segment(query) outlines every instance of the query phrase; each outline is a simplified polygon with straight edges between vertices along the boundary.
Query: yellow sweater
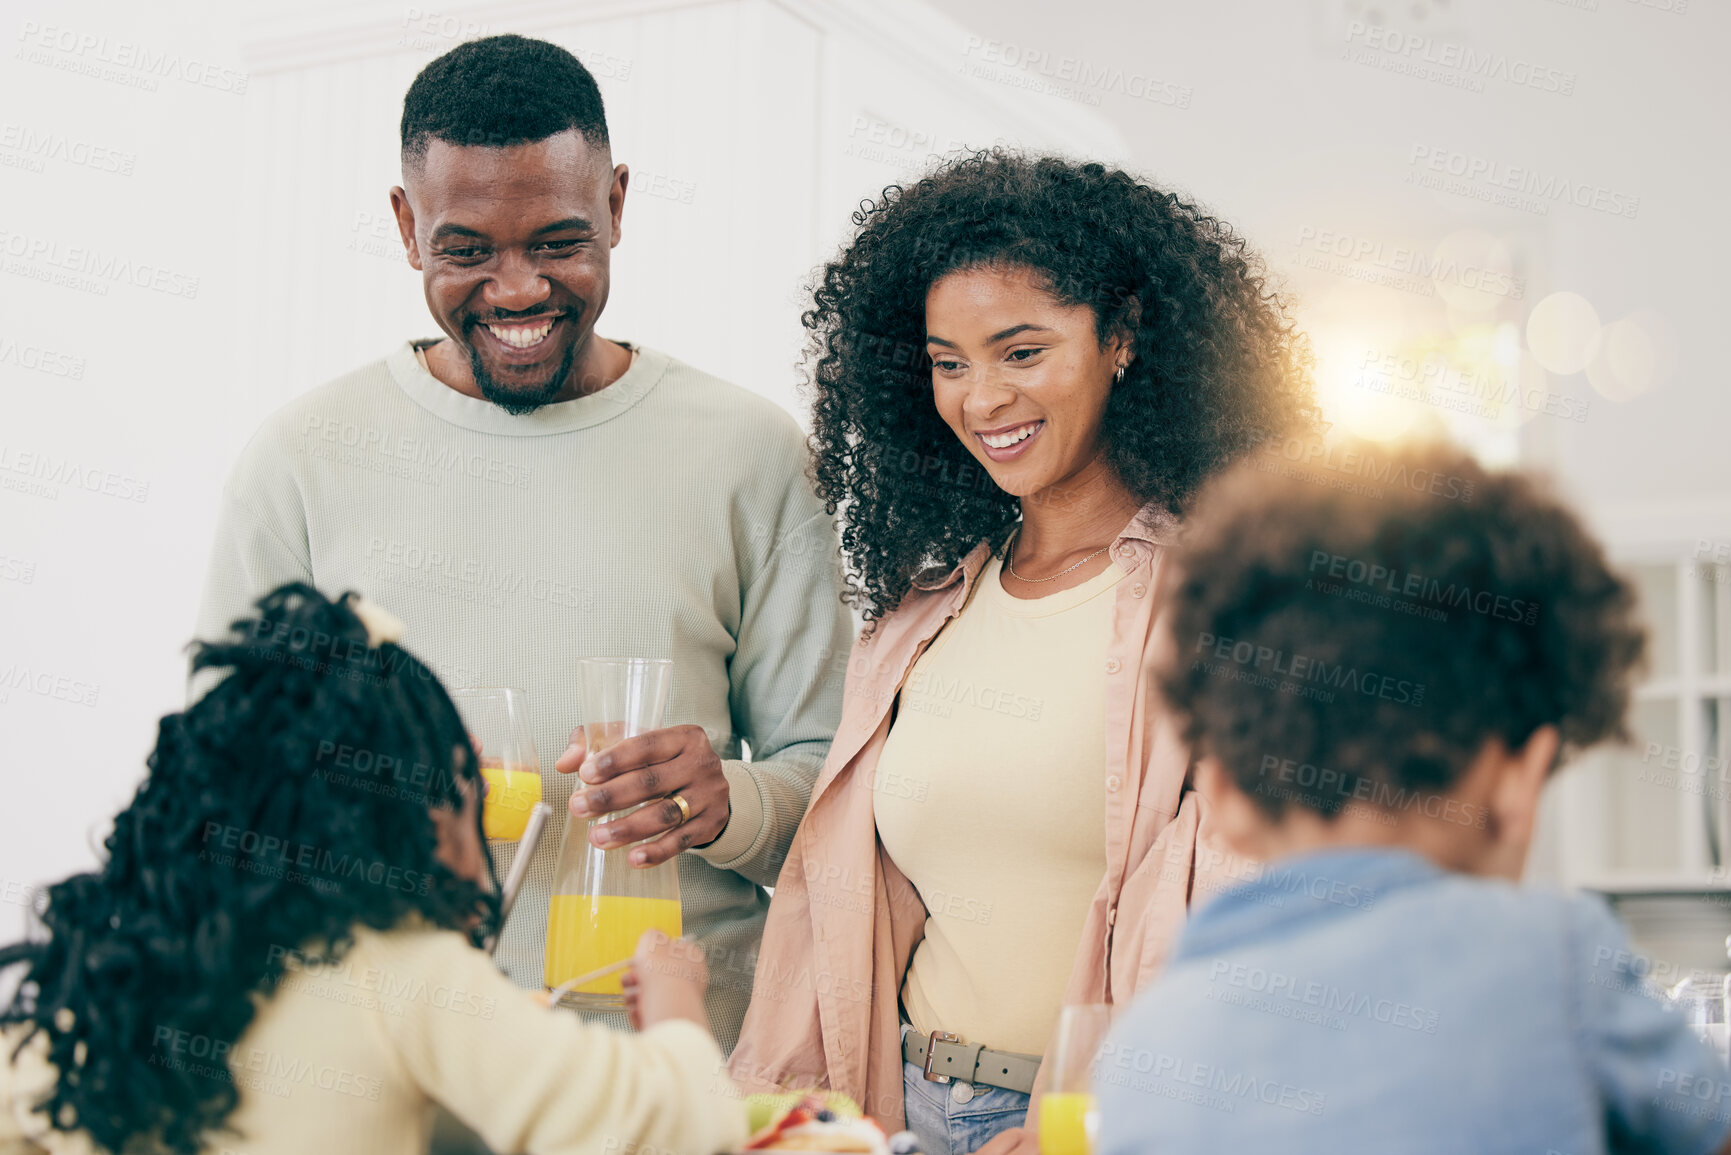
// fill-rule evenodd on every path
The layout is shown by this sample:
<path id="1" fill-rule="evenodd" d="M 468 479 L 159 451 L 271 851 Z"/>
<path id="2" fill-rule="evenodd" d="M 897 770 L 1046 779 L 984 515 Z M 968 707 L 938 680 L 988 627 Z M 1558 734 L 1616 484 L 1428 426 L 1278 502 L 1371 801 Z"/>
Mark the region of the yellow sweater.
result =
<path id="1" fill-rule="evenodd" d="M 744 1110 L 709 1032 L 688 1021 L 666 1021 L 636 1036 L 585 1023 L 572 1013 L 544 1008 L 533 993 L 514 986 L 485 955 L 452 930 L 401 929 L 385 934 L 357 928 L 354 946 L 342 962 L 321 967 L 289 954 L 289 970 L 242 1037 L 223 1054 L 207 1039 L 157 1027 L 149 1061 L 236 1083 L 242 1097 L 228 1124 L 240 1133 L 208 1136 L 207 1155 L 421 1155 L 428 1149 L 435 1102 L 442 1104 L 499 1152 L 700 1155 L 738 1147 L 746 1137 Z M 34 1107 L 57 1077 L 40 1034 L 13 1064 L 5 1062 L 19 1037 L 13 1033 L 0 1052 L 0 1155 L 46 1151 L 58 1155 L 86 1155 L 97 1150 L 85 1134 L 53 1131 Z"/>

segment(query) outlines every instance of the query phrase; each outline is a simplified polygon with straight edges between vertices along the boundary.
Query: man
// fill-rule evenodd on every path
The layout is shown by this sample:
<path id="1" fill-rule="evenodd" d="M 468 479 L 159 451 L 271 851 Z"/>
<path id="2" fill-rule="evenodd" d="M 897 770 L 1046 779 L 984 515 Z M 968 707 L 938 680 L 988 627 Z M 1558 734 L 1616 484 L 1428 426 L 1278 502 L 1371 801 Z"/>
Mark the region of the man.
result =
<path id="1" fill-rule="evenodd" d="M 594 333 L 608 296 L 610 250 L 619 243 L 629 172 L 612 159 L 601 96 L 592 77 L 571 54 L 549 43 L 502 35 L 464 44 L 431 63 L 409 87 L 402 120 L 403 185 L 389 194 L 405 247 L 444 338 L 406 343 L 388 357 L 303 396 L 270 418 L 244 451 L 227 486 L 198 635 L 217 637 L 261 595 L 287 579 L 306 580 L 331 593 L 358 589 L 407 621 L 406 644 L 452 684 L 527 688 L 541 753 L 564 749 L 577 710 L 576 659 L 585 656 L 671 657 L 675 662 L 667 728 L 580 769 L 613 810 L 661 798 L 619 824 L 631 841 L 646 837 L 649 864 L 677 857 L 686 926 L 711 956 L 710 1018 L 721 1045 L 730 1050 L 745 1009 L 768 897 L 840 715 L 839 662 L 851 640 L 851 621 L 839 600 L 833 523 L 804 481 L 805 445 L 796 423 L 777 406 L 653 350 Z M 573 778 L 555 773 L 545 783 L 557 814 L 537 850 L 497 957 L 520 986 L 542 986 L 548 901 Z M 501 873 L 517 847 L 495 842 Z M 569 772 L 582 759 L 568 749 L 558 765 Z"/>

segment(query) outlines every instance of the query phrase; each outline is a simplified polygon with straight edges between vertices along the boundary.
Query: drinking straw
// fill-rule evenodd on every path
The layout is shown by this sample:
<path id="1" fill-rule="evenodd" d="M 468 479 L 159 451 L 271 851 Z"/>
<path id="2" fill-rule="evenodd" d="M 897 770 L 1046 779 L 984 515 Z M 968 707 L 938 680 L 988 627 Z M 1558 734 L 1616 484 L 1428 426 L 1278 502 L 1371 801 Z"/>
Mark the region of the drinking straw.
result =
<path id="1" fill-rule="evenodd" d="M 505 925 L 514 906 L 516 898 L 528 871 L 531 860 L 547 823 L 553 812 L 552 807 L 540 801 L 532 809 L 510 869 L 501 889 L 499 931 L 484 945 L 490 954 L 496 952 Z"/>
<path id="2" fill-rule="evenodd" d="M 592 982 L 623 970 L 630 965 L 632 958 L 627 958 L 587 973 L 579 975 L 567 980 L 551 991 L 548 997 L 549 1006 L 556 1006 L 561 998 L 575 987 Z"/>

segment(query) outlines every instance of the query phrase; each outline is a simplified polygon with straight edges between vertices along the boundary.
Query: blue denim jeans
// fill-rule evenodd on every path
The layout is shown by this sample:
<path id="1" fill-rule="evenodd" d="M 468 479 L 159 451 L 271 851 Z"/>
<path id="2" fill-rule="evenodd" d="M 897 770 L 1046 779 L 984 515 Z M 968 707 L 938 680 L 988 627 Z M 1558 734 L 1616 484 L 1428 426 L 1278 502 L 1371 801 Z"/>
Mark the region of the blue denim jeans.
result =
<path id="1" fill-rule="evenodd" d="M 904 1088 L 906 1128 L 918 1135 L 924 1155 L 970 1155 L 999 1133 L 1024 1124 L 1030 1101 L 1028 1094 L 1000 1088 L 956 1082 L 947 1084 L 927 1080 L 921 1067 L 904 1062 Z M 912 1028 L 903 1023 L 903 1037 Z"/>

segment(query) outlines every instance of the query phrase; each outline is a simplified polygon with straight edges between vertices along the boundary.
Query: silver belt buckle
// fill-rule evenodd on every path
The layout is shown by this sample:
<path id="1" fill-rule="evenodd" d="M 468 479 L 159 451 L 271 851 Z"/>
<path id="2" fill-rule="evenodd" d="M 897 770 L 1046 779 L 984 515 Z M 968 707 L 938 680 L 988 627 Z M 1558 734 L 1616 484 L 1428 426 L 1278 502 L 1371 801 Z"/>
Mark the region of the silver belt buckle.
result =
<path id="1" fill-rule="evenodd" d="M 928 1048 L 924 1068 L 925 1080 L 945 1084 L 953 1082 L 952 1076 L 933 1073 L 936 1045 L 940 1042 L 960 1044 L 961 1040 L 957 1034 L 934 1031 L 928 1036 Z"/>

